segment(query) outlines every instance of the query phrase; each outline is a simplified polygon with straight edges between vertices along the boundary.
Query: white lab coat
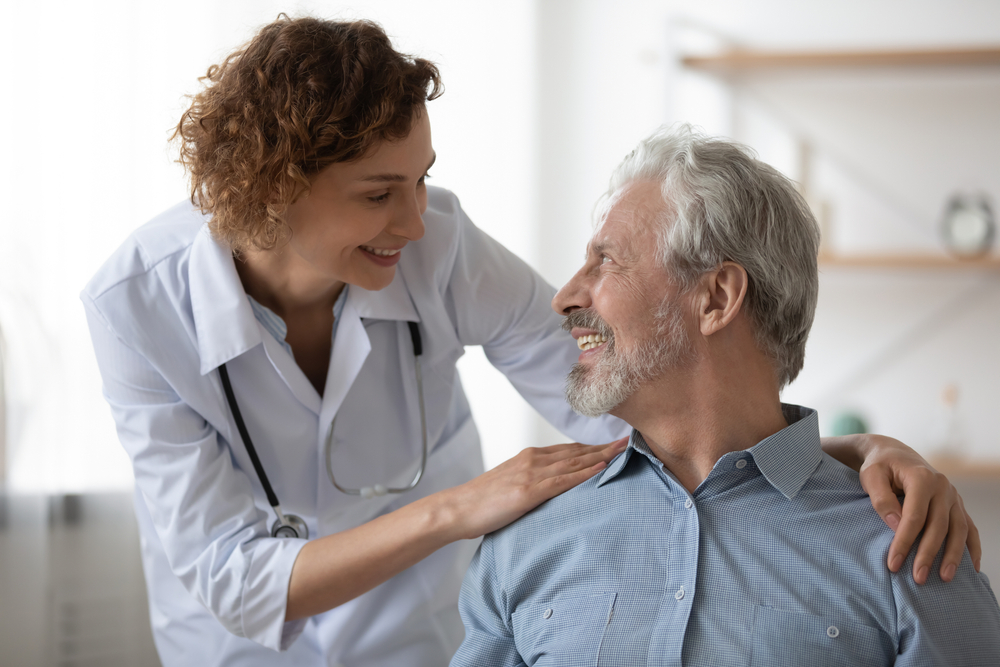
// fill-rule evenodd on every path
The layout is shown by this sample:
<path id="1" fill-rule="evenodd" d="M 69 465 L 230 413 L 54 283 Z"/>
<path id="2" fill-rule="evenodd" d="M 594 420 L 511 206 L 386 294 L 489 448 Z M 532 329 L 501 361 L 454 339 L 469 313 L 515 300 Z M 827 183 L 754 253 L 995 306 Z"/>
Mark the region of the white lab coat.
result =
<path id="1" fill-rule="evenodd" d="M 582 442 L 607 442 L 627 432 L 623 423 L 612 418 L 593 420 L 574 415 L 563 400 L 562 383 L 578 351 L 549 306 L 554 291 L 534 271 L 472 224 L 450 192 L 430 187 L 425 238 L 406 246 L 392 284 L 378 292 L 351 287 L 341 316 L 322 398 L 290 355 L 255 319 L 229 251 L 210 238 L 203 216 L 185 202 L 138 229 L 98 272 L 82 294 L 108 401 L 136 476 L 135 502 L 155 640 L 164 665 L 255 665 L 438 666 L 446 664 L 464 636 L 456 605 L 460 584 L 476 541 L 452 544 L 359 598 L 308 620 L 284 623 L 287 588 L 293 562 L 305 541 L 270 538 L 268 529 L 274 518 L 231 416 L 216 369 L 226 362 L 243 417 L 282 508 L 305 519 L 312 536 L 323 536 L 358 525 L 420 497 L 464 482 L 483 471 L 479 440 L 455 366 L 466 345 L 482 345 L 489 359 L 554 427 Z M 431 452 L 423 479 L 413 492 L 367 500 L 339 493 L 327 480 L 322 440 L 335 415 L 334 466 L 341 485 L 403 485 L 411 479 L 420 456 L 421 434 L 413 351 L 406 321 L 419 321 L 423 337 L 423 380 Z"/>

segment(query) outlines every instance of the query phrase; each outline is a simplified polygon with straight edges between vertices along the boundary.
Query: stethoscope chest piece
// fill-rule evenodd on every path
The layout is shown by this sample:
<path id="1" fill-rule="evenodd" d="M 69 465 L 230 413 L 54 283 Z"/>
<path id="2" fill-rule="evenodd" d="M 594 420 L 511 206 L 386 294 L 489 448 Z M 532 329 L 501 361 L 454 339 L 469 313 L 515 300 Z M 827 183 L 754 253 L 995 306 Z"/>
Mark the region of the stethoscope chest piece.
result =
<path id="1" fill-rule="evenodd" d="M 227 367 L 224 362 L 218 369 L 224 392 L 238 430 L 269 503 L 278 518 L 271 526 L 271 537 L 309 539 L 309 530 L 304 521 L 295 514 L 283 514 L 276 494 L 271 486 L 242 417 L 230 380 Z M 382 484 L 360 488 L 343 487 L 335 480 L 331 458 L 331 445 L 333 438 L 333 421 L 328 430 L 325 447 L 325 455 L 328 475 L 332 485 L 344 493 L 370 499 L 386 495 L 404 493 L 416 487 L 424 473 L 428 454 L 428 436 L 421 370 L 422 341 L 417 323 L 407 322 L 412 341 L 415 361 L 415 371 L 422 429 L 422 449 L 419 467 L 409 485 L 398 487 L 388 487 Z"/>
<path id="2" fill-rule="evenodd" d="M 293 538 L 308 539 L 309 535 L 309 531 L 307 526 L 301 518 L 293 514 L 284 514 L 284 524 L 280 518 L 275 520 L 271 528 L 271 536 L 278 538 Z"/>

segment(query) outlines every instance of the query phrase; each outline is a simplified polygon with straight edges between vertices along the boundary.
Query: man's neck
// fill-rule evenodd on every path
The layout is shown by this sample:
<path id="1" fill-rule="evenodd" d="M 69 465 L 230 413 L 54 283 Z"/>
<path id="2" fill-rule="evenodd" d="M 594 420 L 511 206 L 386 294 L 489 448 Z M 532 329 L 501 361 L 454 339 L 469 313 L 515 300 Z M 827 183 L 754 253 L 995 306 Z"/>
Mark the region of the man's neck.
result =
<path id="1" fill-rule="evenodd" d="M 770 368 L 747 369 L 748 359 L 739 364 L 699 363 L 642 388 L 614 412 L 640 432 L 652 451 L 689 491 L 694 491 L 708 475 L 719 458 L 730 452 L 749 448 L 788 425 L 781 410 L 777 387 L 770 379 Z"/>

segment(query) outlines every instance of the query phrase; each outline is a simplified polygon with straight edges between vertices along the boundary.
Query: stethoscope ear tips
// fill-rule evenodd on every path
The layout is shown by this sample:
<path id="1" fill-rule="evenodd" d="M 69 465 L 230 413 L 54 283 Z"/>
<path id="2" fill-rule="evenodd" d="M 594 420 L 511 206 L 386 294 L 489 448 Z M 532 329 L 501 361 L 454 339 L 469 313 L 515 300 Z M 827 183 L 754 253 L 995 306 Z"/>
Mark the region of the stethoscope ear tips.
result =
<path id="1" fill-rule="evenodd" d="M 384 496 L 389 492 L 386 486 L 382 484 L 377 484 L 373 487 L 362 487 L 360 490 L 360 494 L 362 498 L 369 499 L 380 496 Z"/>

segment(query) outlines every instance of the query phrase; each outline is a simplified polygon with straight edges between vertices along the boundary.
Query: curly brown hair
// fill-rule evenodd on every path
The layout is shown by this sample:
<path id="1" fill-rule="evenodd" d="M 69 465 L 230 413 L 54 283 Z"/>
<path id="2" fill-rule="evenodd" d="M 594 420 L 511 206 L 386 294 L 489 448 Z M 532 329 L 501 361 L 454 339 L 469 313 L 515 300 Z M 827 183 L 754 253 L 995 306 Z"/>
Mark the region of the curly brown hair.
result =
<path id="1" fill-rule="evenodd" d="M 336 22 L 310 18 L 292 19 L 283 14 L 199 80 L 206 83 L 181 118 L 172 137 L 180 142 L 180 162 L 190 174 L 192 203 L 211 216 L 209 226 L 214 237 L 237 251 L 274 248 L 288 233 L 283 218 L 287 206 L 309 191 L 310 178 L 329 164 L 359 159 L 379 142 L 407 136 L 416 113 L 443 92 L 439 72 L 431 62 L 396 52 L 381 27 L 369 21 Z"/>

